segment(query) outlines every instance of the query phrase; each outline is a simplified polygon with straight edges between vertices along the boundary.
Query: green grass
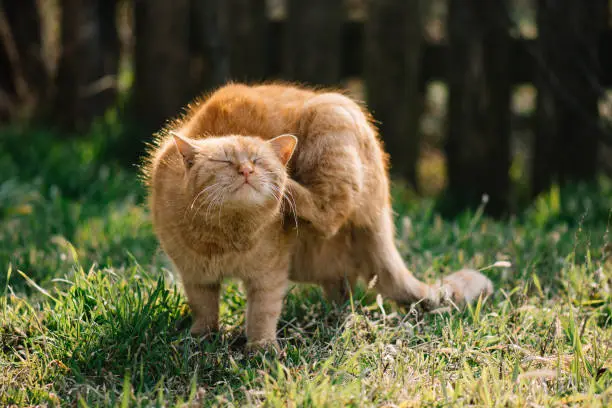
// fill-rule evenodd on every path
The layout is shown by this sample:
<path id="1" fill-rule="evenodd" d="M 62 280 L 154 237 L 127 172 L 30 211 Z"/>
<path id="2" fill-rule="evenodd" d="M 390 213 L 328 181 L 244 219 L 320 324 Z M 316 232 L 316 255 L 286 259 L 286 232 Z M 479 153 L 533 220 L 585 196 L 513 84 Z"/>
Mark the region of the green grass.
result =
<path id="1" fill-rule="evenodd" d="M 143 201 L 143 191 L 134 173 L 100 157 L 110 157 L 104 137 L 58 143 L 56 134 L 4 130 L 0 137 L 0 261 L 4 268 L 0 273 L 0 405 L 155 406 L 197 405 L 338 406 L 527 406 L 558 405 L 609 406 L 612 400 L 612 304 L 611 300 L 612 264 L 608 259 L 608 220 L 612 203 L 612 184 L 603 178 L 598 184 L 551 191 L 518 216 L 501 222 L 485 218 L 479 211 L 446 221 L 434 213 L 432 201 L 416 201 L 398 188 L 394 193 L 398 219 L 398 243 L 410 267 L 419 277 L 432 280 L 461 266 L 480 268 L 497 284 L 495 297 L 466 311 L 426 315 L 385 302 L 379 306 L 372 294 L 359 290 L 345 308 L 334 308 L 324 301 L 319 289 L 307 286 L 292 286 L 278 330 L 285 356 L 247 356 L 244 351 L 244 298 L 240 283 L 227 282 L 222 302 L 222 334 L 203 342 L 188 336 L 190 317 L 184 298 L 155 239 Z M 512 268 L 486 268 L 500 259 L 512 262 Z"/>

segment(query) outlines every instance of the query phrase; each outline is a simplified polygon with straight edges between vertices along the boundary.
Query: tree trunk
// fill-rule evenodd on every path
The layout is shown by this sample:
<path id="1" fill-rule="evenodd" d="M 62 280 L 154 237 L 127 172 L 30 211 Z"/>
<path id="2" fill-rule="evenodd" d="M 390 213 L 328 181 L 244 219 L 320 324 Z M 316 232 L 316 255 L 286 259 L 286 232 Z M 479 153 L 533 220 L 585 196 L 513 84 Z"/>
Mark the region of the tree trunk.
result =
<path id="1" fill-rule="evenodd" d="M 226 14 L 226 0 L 191 0 L 191 23 L 190 38 L 192 91 L 190 97 L 197 96 L 204 91 L 208 91 L 218 87 L 226 82 L 229 78 L 229 66 L 227 38 L 224 34 L 229 28 L 225 25 L 229 23 Z"/>
<path id="2" fill-rule="evenodd" d="M 284 71 L 287 79 L 308 83 L 322 85 L 337 85 L 340 79 L 341 46 L 342 24 L 344 15 L 343 0 L 288 0 L 287 8 Z"/>
<path id="3" fill-rule="evenodd" d="M 478 206 L 485 194 L 490 198 L 485 210 L 492 215 L 500 215 L 507 211 L 509 203 L 510 127 L 510 101 L 509 18 L 505 13 L 505 0 L 450 0 L 448 29 L 449 33 L 450 58 L 448 75 L 450 92 L 449 111 L 449 129 L 445 148 L 447 157 L 448 192 L 453 203 L 453 210 Z"/>
<path id="4" fill-rule="evenodd" d="M 537 122 L 537 130 L 534 148 L 532 190 L 534 196 L 546 190 L 556 181 L 562 184 L 569 181 L 592 181 L 596 175 L 598 146 L 601 134 L 599 122 L 598 100 L 603 90 L 598 82 L 601 75 L 598 52 L 598 38 L 604 23 L 602 16 L 607 16 L 607 2 L 599 0 L 588 1 L 580 0 L 538 0 L 539 56 Z"/>
<path id="5" fill-rule="evenodd" d="M 223 26 L 226 31 L 225 35 L 228 41 L 230 72 L 232 80 L 241 81 L 260 81 L 264 79 L 266 73 L 268 57 L 267 40 L 267 29 L 266 0 L 226 0 L 223 4 L 224 10 L 223 14 L 226 20 Z"/>
<path id="6" fill-rule="evenodd" d="M 381 0 L 369 2 L 368 19 L 366 26 L 365 51 L 365 69 L 366 89 L 368 105 L 378 123 L 386 151 L 391 155 L 391 175 L 401 178 L 417 187 L 417 173 L 416 168 L 419 155 L 419 124 L 422 105 L 422 96 L 419 91 L 419 81 L 421 57 L 422 31 L 420 7 L 420 0 Z"/>
<path id="7" fill-rule="evenodd" d="M 181 108 L 187 103 L 190 94 L 189 57 L 189 20 L 190 4 L 189 0 L 176 0 L 172 1 L 162 0 L 135 0 L 135 77 L 133 99 L 135 119 L 143 131 L 148 134 L 160 128 L 167 120 L 177 117 L 181 112 Z"/>

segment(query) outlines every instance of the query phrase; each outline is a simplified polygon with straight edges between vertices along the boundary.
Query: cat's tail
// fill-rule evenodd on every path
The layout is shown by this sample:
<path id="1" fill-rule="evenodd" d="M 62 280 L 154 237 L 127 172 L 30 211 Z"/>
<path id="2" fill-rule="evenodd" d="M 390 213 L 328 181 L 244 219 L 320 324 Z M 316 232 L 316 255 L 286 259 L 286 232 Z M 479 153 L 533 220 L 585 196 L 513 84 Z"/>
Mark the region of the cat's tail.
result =
<path id="1" fill-rule="evenodd" d="M 452 274 L 433 284 L 428 284 L 419 280 L 409 271 L 396 247 L 394 239 L 394 230 L 390 210 L 383 213 L 378 233 L 373 234 L 373 251 L 370 251 L 376 277 L 376 288 L 382 295 L 398 302 L 411 304 L 418 303 L 428 310 L 442 306 L 449 305 L 461 306 L 476 300 L 481 296 L 490 296 L 493 292 L 493 284 L 487 277 L 477 271 L 469 269 L 463 269 Z"/>

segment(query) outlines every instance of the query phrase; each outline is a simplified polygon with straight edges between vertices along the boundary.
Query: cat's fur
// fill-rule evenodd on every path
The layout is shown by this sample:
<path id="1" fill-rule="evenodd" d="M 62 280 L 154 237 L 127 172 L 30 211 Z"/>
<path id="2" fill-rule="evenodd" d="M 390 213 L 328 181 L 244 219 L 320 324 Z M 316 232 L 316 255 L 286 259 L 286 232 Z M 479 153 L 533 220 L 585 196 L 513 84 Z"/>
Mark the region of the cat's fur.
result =
<path id="1" fill-rule="evenodd" d="M 385 296 L 402 303 L 420 302 L 427 307 L 437 306 L 447 299 L 459 304 L 493 292 L 491 281 L 476 271 L 462 270 L 433 285 L 422 283 L 409 272 L 395 246 L 386 156 L 367 112 L 349 98 L 339 93 L 319 91 L 283 84 L 252 85 L 229 84 L 192 106 L 184 118 L 173 123 L 162 131 L 145 167 L 150 189 L 150 202 L 155 230 L 165 251 L 173 261 L 181 277 L 194 317 L 192 334 L 202 334 L 217 329 L 220 281 L 227 276 L 244 280 L 247 293 L 246 333 L 250 345 L 276 344 L 276 328 L 288 281 L 319 283 L 330 298 L 341 301 L 358 278 L 376 279 L 376 289 Z M 242 185 L 247 178 L 252 186 Z"/>

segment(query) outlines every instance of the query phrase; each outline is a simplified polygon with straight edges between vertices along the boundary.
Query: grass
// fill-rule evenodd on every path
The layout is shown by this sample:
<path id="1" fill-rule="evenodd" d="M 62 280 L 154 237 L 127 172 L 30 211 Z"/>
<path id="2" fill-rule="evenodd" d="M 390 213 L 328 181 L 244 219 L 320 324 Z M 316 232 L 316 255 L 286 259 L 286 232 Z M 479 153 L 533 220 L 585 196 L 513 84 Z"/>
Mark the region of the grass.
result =
<path id="1" fill-rule="evenodd" d="M 243 351 L 244 296 L 239 282 L 227 282 L 222 301 L 222 334 L 205 342 L 188 336 L 190 317 L 184 298 L 155 239 L 136 174 L 100 157 L 108 149 L 102 136 L 61 143 L 52 134 L 6 130 L 0 135 L 0 261 L 5 269 L 0 275 L 0 405 L 153 406 L 209 405 L 324 406 L 610 406 L 612 399 L 612 300 L 612 264 L 608 258 L 608 220 L 612 203 L 612 183 L 604 178 L 595 185 L 552 190 L 518 216 L 501 222 L 490 220 L 477 211 L 448 221 L 436 215 L 431 201 L 417 201 L 399 188 L 394 191 L 399 230 L 398 243 L 412 271 L 429 281 L 464 265 L 482 269 L 497 285 L 494 297 L 465 311 L 426 315 L 385 302 L 377 302 L 374 295 L 360 289 L 345 308 L 332 308 L 314 286 L 294 286 L 289 292 L 278 331 L 286 356 L 248 356 Z M 511 268 L 487 267 L 502 259 L 511 263 Z"/>

